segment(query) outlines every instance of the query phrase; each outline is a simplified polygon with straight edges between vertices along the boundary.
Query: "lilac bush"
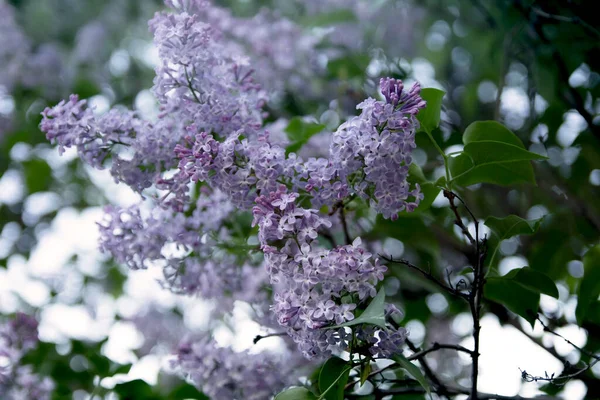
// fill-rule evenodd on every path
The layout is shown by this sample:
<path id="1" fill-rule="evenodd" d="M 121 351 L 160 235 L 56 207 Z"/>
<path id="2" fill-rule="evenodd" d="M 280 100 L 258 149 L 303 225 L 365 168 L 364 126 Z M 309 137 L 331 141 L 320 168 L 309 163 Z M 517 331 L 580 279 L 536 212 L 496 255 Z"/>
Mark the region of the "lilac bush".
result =
<path id="1" fill-rule="evenodd" d="M 412 212 L 423 198 L 419 185 L 408 181 L 416 130 L 420 127 L 416 115 L 427 103 L 421 99 L 419 84 L 406 91 L 401 80 L 383 78 L 380 83 L 381 101 L 370 97 L 357 106 L 361 115 L 350 118 L 333 131 L 326 156 L 303 158 L 289 151 L 265 129 L 266 104 L 276 98 L 283 85 L 267 83 L 275 76 L 283 78 L 295 65 L 300 49 L 281 54 L 280 49 L 304 36 L 301 30 L 283 19 L 272 27 L 280 40 L 268 46 L 248 31 L 263 26 L 265 13 L 250 21 L 238 19 L 203 1 L 167 2 L 174 10 L 157 13 L 149 24 L 160 59 L 152 89 L 161 110 L 157 120 L 150 121 L 118 106 L 100 116 L 75 95 L 44 111 L 40 128 L 61 153 L 74 146 L 82 161 L 97 169 L 109 168 L 114 179 L 142 195 L 142 203 L 125 209 L 107 205 L 105 217 L 99 222 L 101 249 L 132 269 L 162 268 L 164 288 L 179 294 L 219 301 L 212 318 L 224 318 L 239 300 L 251 305 L 255 320 L 270 332 L 281 331 L 307 359 L 362 352 L 374 358 L 389 358 L 401 353 L 408 331 L 392 322 L 399 309 L 390 304 L 377 326 L 356 319 L 373 302 L 387 269 L 358 236 L 350 241 L 346 227 L 339 224 L 337 214 L 353 202 L 362 202 L 385 218 L 396 219 L 401 212 Z M 289 373 L 291 364 L 277 357 L 239 353 L 218 347 L 210 337 L 182 342 L 173 365 L 214 398 L 266 398 L 294 382 L 298 375 Z M 239 218 L 251 212 L 253 218 L 245 236 L 239 237 Z M 315 42 L 308 37 L 298 45 L 309 53 Z M 335 243 L 340 234 L 345 234 L 346 244 Z"/>

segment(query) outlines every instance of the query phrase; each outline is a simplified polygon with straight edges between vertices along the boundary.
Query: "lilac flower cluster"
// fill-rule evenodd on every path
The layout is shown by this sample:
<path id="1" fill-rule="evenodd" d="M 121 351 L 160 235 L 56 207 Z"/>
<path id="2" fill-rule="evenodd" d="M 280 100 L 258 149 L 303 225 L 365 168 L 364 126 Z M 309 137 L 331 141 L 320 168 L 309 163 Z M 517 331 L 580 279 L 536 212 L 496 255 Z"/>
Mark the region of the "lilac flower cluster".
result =
<path id="1" fill-rule="evenodd" d="M 47 377 L 41 377 L 33 372 L 30 365 L 20 365 L 21 359 L 27 352 L 36 347 L 38 342 L 37 322 L 34 318 L 18 312 L 14 319 L 0 326 L 0 398 L 9 400 L 28 399 L 50 399 L 54 388 L 54 383 Z"/>
<path id="2" fill-rule="evenodd" d="M 332 141 L 325 157 L 304 159 L 271 141 L 264 125 L 262 107 L 267 99 L 245 57 L 244 46 L 232 46 L 231 39 L 251 41 L 251 48 L 282 68 L 293 68 L 267 44 L 255 42 L 246 25 L 199 0 L 166 1 L 176 13 L 159 13 L 149 22 L 160 57 L 153 89 L 161 110 L 158 121 L 150 123 L 118 108 L 98 117 L 77 96 L 45 111 L 41 127 L 62 152 L 66 147 L 76 147 L 82 159 L 98 169 L 110 165 L 112 176 L 141 193 L 166 192 L 148 212 L 142 205 L 123 209 L 108 207 L 105 219 L 100 223 L 102 249 L 135 270 L 159 264 L 164 272 L 163 286 L 177 293 L 216 299 L 229 311 L 236 299 L 262 307 L 271 301 L 274 317 L 307 358 L 327 356 L 333 352 L 367 347 L 374 357 L 388 357 L 400 351 L 406 337 L 406 330 L 368 326 L 341 327 L 369 304 L 387 269 L 357 240 L 341 245 L 323 246 L 318 234 L 333 227 L 329 217 L 317 209 L 323 206 L 334 212 L 357 196 L 367 200 L 372 210 L 394 220 L 400 211 L 414 211 L 422 197 L 419 186 L 411 187 L 407 179 L 418 126 L 416 115 L 424 106 L 418 83 L 406 92 L 401 81 L 383 78 L 379 85 L 385 101 L 369 98 L 358 106 L 362 113 L 343 124 L 332 135 Z M 279 368 L 269 359 L 217 348 L 207 340 L 182 344 L 176 364 L 214 398 L 267 398 L 286 383 L 270 370 Z M 237 217 L 251 209 L 265 263 L 226 248 L 223 243 L 244 248 L 253 234 L 234 232 Z M 262 288 L 268 279 L 273 286 L 273 296 Z M 282 23 L 281 30 L 295 36 L 293 27 Z"/>
<path id="3" fill-rule="evenodd" d="M 385 217 L 395 219 L 398 213 L 404 210 L 410 211 L 415 210 L 423 196 L 417 183 L 412 191 L 407 180 L 409 167 L 412 162 L 411 152 L 415 146 L 415 134 L 419 124 L 415 116 L 426 104 L 419 95 L 421 87 L 416 83 L 408 92 L 404 91 L 403 82 L 388 78 L 380 80 L 380 88 L 387 101 L 379 101 L 369 98 L 356 107 L 362 111 L 360 115 L 351 119 L 345 123 L 334 133 L 330 150 L 333 166 L 336 170 L 342 182 L 347 182 L 351 193 L 355 193 L 371 202 L 371 206 Z"/>
<path id="4" fill-rule="evenodd" d="M 205 0 L 179 1 L 168 0 L 164 2 L 171 8 L 199 16 L 204 21 L 210 24 L 222 36 L 221 46 L 226 47 L 228 52 L 232 54 L 242 54 L 251 58 L 255 77 L 262 88 L 269 90 L 272 94 L 283 91 L 286 87 L 294 89 L 294 93 L 310 91 L 309 76 L 322 71 L 318 66 L 317 60 L 319 53 L 316 47 L 322 38 L 314 32 L 304 29 L 296 23 L 280 15 L 274 10 L 263 8 L 255 16 L 248 18 L 233 16 L 229 9 L 222 8 Z"/>
<path id="5" fill-rule="evenodd" d="M 126 264 L 132 269 L 143 269 L 153 266 L 162 267 L 164 277 L 163 286 L 176 293 L 188 295 L 197 295 L 208 300 L 219 300 L 219 312 L 232 309 L 234 300 L 246 301 L 255 305 L 266 304 L 267 298 L 263 288 L 267 282 L 266 271 L 261 266 L 250 263 L 240 264 L 238 259 L 233 255 L 218 249 L 218 243 L 226 243 L 231 240 L 229 232 L 224 226 L 224 222 L 230 218 L 235 207 L 221 191 L 210 191 L 204 187 L 189 216 L 169 209 L 154 208 L 148 215 L 138 206 L 123 208 L 108 206 L 103 219 L 99 224 L 101 250 L 110 254 L 118 261 Z"/>
<path id="6" fill-rule="evenodd" d="M 175 153 L 180 160 L 179 167 L 184 180 L 208 182 L 212 186 L 227 194 L 231 202 L 236 206 L 248 209 L 252 206 L 257 195 L 274 191 L 278 185 L 277 181 L 284 176 L 287 163 L 284 149 L 276 145 L 271 145 L 268 139 L 268 134 L 259 134 L 255 141 L 246 137 L 242 139 L 243 131 L 238 131 L 222 142 L 215 140 L 213 136 L 205 132 L 198 133 L 194 139 L 187 137 L 188 146 L 178 145 L 175 149 Z"/>
<path id="7" fill-rule="evenodd" d="M 283 357 L 268 353 L 251 354 L 247 352 L 236 353 L 229 348 L 217 347 L 213 341 L 206 337 L 196 340 L 185 339 L 180 343 L 176 358 L 171 365 L 182 372 L 197 385 L 212 399 L 253 400 L 269 399 L 284 387 L 292 383 L 299 374 L 299 371 L 295 369 L 298 360 L 294 360 L 293 355 L 289 354 L 283 363 Z"/>
<path id="8" fill-rule="evenodd" d="M 283 184 L 277 191 L 257 198 L 253 209 L 254 225 L 259 225 L 259 238 L 265 255 L 266 265 L 276 289 L 273 308 L 279 323 L 299 346 L 304 355 L 309 358 L 326 355 L 336 350 L 348 350 L 349 335 L 345 328 L 325 329 L 354 319 L 353 310 L 361 303 L 376 294 L 375 285 L 382 280 L 386 267 L 382 265 L 360 246 L 360 239 L 356 239 L 352 245 L 340 246 L 330 250 L 319 248 L 317 238 L 319 229 L 332 226 L 329 221 L 319 216 L 319 211 L 296 206 L 297 193 L 289 193 Z"/>
<path id="9" fill-rule="evenodd" d="M 219 32 L 210 25 L 201 21 L 197 14 L 179 13 L 158 13 L 149 23 L 161 62 L 156 71 L 153 90 L 161 106 L 163 113 L 190 123 L 194 122 L 200 131 L 212 132 L 225 136 L 242 128 L 247 130 L 260 128 L 262 122 L 262 108 L 266 100 L 265 95 L 254 81 L 253 70 L 247 66 L 248 62 L 241 54 L 232 54 L 222 45 Z"/>

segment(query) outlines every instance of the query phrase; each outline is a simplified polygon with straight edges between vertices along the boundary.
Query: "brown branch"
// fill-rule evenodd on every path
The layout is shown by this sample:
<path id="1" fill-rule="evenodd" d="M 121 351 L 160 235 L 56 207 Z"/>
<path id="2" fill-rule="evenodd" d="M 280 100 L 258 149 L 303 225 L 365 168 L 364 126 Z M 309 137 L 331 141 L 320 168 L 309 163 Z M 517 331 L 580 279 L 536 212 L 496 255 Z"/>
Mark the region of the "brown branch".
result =
<path id="1" fill-rule="evenodd" d="M 339 208 L 340 212 L 340 219 L 342 224 L 345 241 L 346 244 L 348 245 L 352 244 L 352 240 L 350 236 L 345 215 L 344 207 L 343 205 Z"/>
<path id="2" fill-rule="evenodd" d="M 441 281 L 434 277 L 431 273 L 424 270 L 414 265 L 408 261 L 403 259 L 399 260 L 394 260 L 391 256 L 387 256 L 380 254 L 379 256 L 383 259 L 391 263 L 401 264 L 409 267 L 418 271 L 429 280 L 434 283 L 445 291 L 451 294 L 459 297 L 463 299 L 468 301 L 469 296 L 453 287 L 448 286 Z"/>
<path id="3" fill-rule="evenodd" d="M 432 346 L 433 347 L 417 352 L 406 358 L 410 361 L 418 359 L 424 356 L 429 353 L 444 349 L 450 349 L 455 350 L 460 352 L 464 352 L 470 355 L 474 352 L 462 346 L 458 345 L 446 344 L 442 344 L 434 342 Z"/>

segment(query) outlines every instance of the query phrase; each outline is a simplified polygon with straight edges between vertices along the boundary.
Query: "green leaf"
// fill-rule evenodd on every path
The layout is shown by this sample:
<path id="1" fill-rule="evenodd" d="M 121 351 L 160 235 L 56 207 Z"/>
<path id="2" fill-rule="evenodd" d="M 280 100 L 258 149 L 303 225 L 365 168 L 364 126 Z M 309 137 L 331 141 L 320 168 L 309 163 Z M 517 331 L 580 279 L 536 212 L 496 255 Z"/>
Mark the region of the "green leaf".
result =
<path id="1" fill-rule="evenodd" d="M 33 160 L 26 161 L 22 163 L 24 169 L 26 185 L 29 193 L 33 193 L 47 190 L 51 181 L 52 169 L 45 161 L 37 159 L 31 159 Z"/>
<path id="2" fill-rule="evenodd" d="M 385 291 L 382 286 L 375 298 L 370 303 L 361 315 L 353 320 L 347 322 L 340 325 L 332 326 L 331 328 L 347 327 L 362 324 L 366 324 L 375 325 L 384 328 L 386 327 L 385 320 Z"/>
<path id="3" fill-rule="evenodd" d="M 433 88 L 425 88 L 421 90 L 420 96 L 427 102 L 426 108 L 420 111 L 417 115 L 417 119 L 420 121 L 421 129 L 428 133 L 432 133 L 433 130 L 439 126 L 441 115 L 442 98 L 445 94 L 445 92 L 441 90 Z"/>
<path id="4" fill-rule="evenodd" d="M 580 325 L 585 320 L 591 305 L 597 301 L 600 294 L 600 243 L 587 251 L 583 258 L 584 270 L 584 275 L 581 281 L 578 292 L 578 301 L 576 309 L 576 316 L 577 320 Z"/>
<path id="5" fill-rule="evenodd" d="M 190 399 L 199 400 L 211 400 L 205 394 L 199 391 L 196 387 L 192 385 L 187 383 L 183 383 L 183 384 L 176 387 L 172 390 L 168 397 L 169 399 L 176 400 Z"/>
<path id="6" fill-rule="evenodd" d="M 314 394 L 307 389 L 303 387 L 293 387 L 282 392 L 275 397 L 275 400 L 315 400 L 318 398 Z"/>
<path id="7" fill-rule="evenodd" d="M 458 156 L 449 158 L 449 165 L 452 176 L 452 181 L 460 185 L 467 186 L 478 183 L 489 183 L 501 185 L 509 185 L 521 183 L 535 183 L 533 168 L 530 161 L 547 159 L 547 157 L 527 151 L 518 137 L 506 127 L 496 121 L 482 121 L 472 123 L 465 131 L 463 138 L 464 148 L 462 153 Z"/>
<path id="8" fill-rule="evenodd" d="M 515 281 L 504 277 L 492 277 L 487 279 L 484 289 L 484 297 L 497 303 L 501 304 L 513 312 L 527 320 L 533 328 L 535 322 L 539 305 L 540 294 L 536 293 Z"/>
<path id="9" fill-rule="evenodd" d="M 511 270 L 508 274 L 504 275 L 501 279 L 511 280 L 528 289 L 534 292 L 551 296 L 558 299 L 559 293 L 555 283 L 552 279 L 545 274 L 529 267 L 524 267 Z"/>
<path id="10" fill-rule="evenodd" d="M 348 9 L 340 9 L 331 12 L 323 13 L 316 15 L 312 15 L 301 19 L 300 24 L 307 27 L 312 27 L 329 26 L 344 23 L 357 21 L 356 16 L 352 10 Z"/>
<path id="11" fill-rule="evenodd" d="M 497 264 L 497 260 L 496 259 L 501 241 L 520 235 L 531 235 L 538 231 L 538 230 L 543 218 L 532 220 L 526 220 L 514 215 L 510 215 L 503 218 L 489 217 L 485 220 L 484 224 L 491 229 L 494 234 L 494 240 L 489 242 L 489 247 L 494 249 L 489 262 L 489 272 L 496 272 Z"/>
<path id="12" fill-rule="evenodd" d="M 337 357 L 330 357 L 324 364 L 319 375 L 319 380 L 318 384 L 320 392 L 324 393 L 321 397 L 327 400 L 344 400 L 344 389 L 348 379 L 350 370 L 347 362 Z"/>
<path id="13" fill-rule="evenodd" d="M 393 357 L 393 360 L 397 363 L 409 373 L 413 378 L 417 380 L 422 387 L 429 393 L 431 389 L 426 379 L 419 368 L 405 357 L 401 354 L 398 354 Z"/>
<path id="14" fill-rule="evenodd" d="M 325 129 L 325 125 L 312 122 L 305 122 L 301 117 L 295 117 L 290 120 L 288 125 L 284 130 L 286 133 L 290 142 L 286 149 L 286 154 L 298 151 L 311 137 Z"/>
<path id="15" fill-rule="evenodd" d="M 152 387 L 144 381 L 140 379 L 136 379 L 128 382 L 121 383 L 116 385 L 113 390 L 122 400 L 147 399 L 156 399 L 160 398 L 153 393 Z"/>
<path id="16" fill-rule="evenodd" d="M 405 212 L 398 213 L 398 217 L 409 217 L 423 212 L 429 209 L 441 190 L 438 186 L 438 182 L 431 182 L 426 179 L 420 167 L 416 164 L 412 163 L 409 167 L 409 171 L 407 180 L 411 185 L 412 189 L 417 182 L 424 196 L 419 205 L 415 210 L 409 213 Z"/>
<path id="17" fill-rule="evenodd" d="M 360 377 L 360 382 L 361 386 L 363 385 L 368 378 L 372 371 L 372 367 L 370 362 L 368 360 L 366 363 L 362 365 Z"/>
<path id="18" fill-rule="evenodd" d="M 344 80 L 355 78 L 361 78 L 365 76 L 365 72 L 371 60 L 371 56 L 364 54 L 355 54 L 350 56 L 329 60 L 327 64 L 327 67 L 329 78 Z"/>

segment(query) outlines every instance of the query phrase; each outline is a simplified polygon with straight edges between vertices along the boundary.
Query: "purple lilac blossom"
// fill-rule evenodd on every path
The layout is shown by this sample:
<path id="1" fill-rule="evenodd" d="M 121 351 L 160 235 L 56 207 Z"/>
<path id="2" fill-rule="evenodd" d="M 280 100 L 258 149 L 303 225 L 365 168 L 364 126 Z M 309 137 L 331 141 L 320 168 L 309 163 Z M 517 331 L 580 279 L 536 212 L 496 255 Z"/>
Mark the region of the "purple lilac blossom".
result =
<path id="1" fill-rule="evenodd" d="M 274 315 L 306 357 L 318 357 L 349 348 L 350 328 L 331 328 L 354 319 L 354 310 L 364 307 L 375 294 L 386 268 L 361 246 L 360 240 L 328 250 L 318 243 L 319 230 L 331 227 L 331 222 L 318 211 L 300 205 L 337 207 L 354 194 L 366 198 L 377 212 L 394 220 L 400 211 L 414 211 L 422 197 L 418 184 L 412 189 L 407 180 L 418 122 L 415 116 L 425 105 L 417 85 L 405 92 L 401 80 L 381 79 L 380 88 L 386 101 L 366 100 L 357 107 L 362 113 L 343 124 L 335 131 L 327 157 L 303 159 L 294 154 L 287 156 L 283 147 L 269 141 L 269 134 L 263 128 L 263 107 L 266 97 L 243 53 L 226 44 L 224 28 L 204 23 L 203 1 L 167 2 L 180 11 L 173 14 L 159 13 L 149 22 L 161 62 L 157 68 L 153 91 L 161 107 L 157 123 L 142 121 L 132 113 L 115 108 L 99 117 L 75 96 L 45 111 L 41 126 L 50 141 L 59 145 L 59 152 L 75 145 L 82 159 L 98 169 L 110 163 L 112 176 L 139 192 L 152 188 L 168 192 L 147 218 L 138 206 L 127 209 L 107 208 L 107 218 L 100 223 L 102 248 L 135 270 L 160 262 L 165 271 L 164 287 L 176 292 L 218 299 L 228 292 L 231 298 L 254 302 L 266 277 L 274 285 Z M 224 224 L 233 209 L 252 209 L 268 276 L 255 273 L 255 266 L 218 251 L 218 244 L 232 239 Z M 377 356 L 389 356 L 401 348 L 406 331 L 359 326 L 354 333 Z M 218 217 L 195 213 L 203 207 L 193 203 L 190 188 L 207 187 L 224 199 L 209 210 Z M 196 370 L 199 383 L 214 370 Z M 168 254 L 168 246 L 176 246 L 179 255 Z M 244 392 L 234 392 L 231 398 L 248 395 Z M 196 350 L 203 355 L 203 345 Z"/>
<path id="2" fill-rule="evenodd" d="M 180 160 L 179 166 L 182 179 L 194 182 L 208 182 L 212 186 L 227 194 L 230 200 L 235 206 L 247 209 L 251 208 L 256 197 L 262 193 L 269 193 L 276 190 L 279 184 L 278 180 L 283 178 L 286 170 L 287 162 L 284 149 L 277 145 L 272 145 L 269 141 L 268 133 L 261 133 L 254 141 L 242 131 L 237 131 L 222 142 L 217 141 L 212 135 L 204 132 L 186 138 L 187 146 L 178 145 L 175 149 L 175 153 Z"/>
<path id="3" fill-rule="evenodd" d="M 205 337 L 198 339 L 184 339 L 180 344 L 176 355 L 176 359 L 172 361 L 172 367 L 184 374 L 195 384 L 200 387 L 211 399 L 254 400 L 261 400 L 270 398 L 285 387 L 291 384 L 299 376 L 298 361 L 292 354 L 277 355 L 266 352 L 252 354 L 246 351 L 237 353 L 227 347 L 217 347 L 216 343 L 209 338 Z"/>
<path id="4" fill-rule="evenodd" d="M 254 224 L 259 226 L 259 236 L 271 280 L 276 286 L 273 309 L 279 323 L 296 343 L 304 355 L 308 358 L 325 356 L 335 351 L 348 350 L 348 331 L 344 328 L 326 329 L 354 319 L 353 311 L 361 303 L 376 295 L 376 284 L 382 280 L 386 267 L 361 247 L 361 242 L 358 237 L 352 245 L 340 246 L 330 250 L 320 248 L 316 240 L 320 229 L 332 226 L 329 221 L 320 217 L 318 211 L 296 206 L 297 193 L 289 193 L 283 184 L 277 191 L 256 199 L 256 205 L 253 210 Z M 389 355 L 399 350 L 405 336 L 404 331 L 377 328 L 379 340 L 372 343 L 378 347 L 373 350 L 374 354 Z"/>
<path id="5" fill-rule="evenodd" d="M 419 97 L 420 87 L 417 83 L 408 92 L 404 90 L 403 83 L 399 80 L 387 78 L 381 79 L 380 87 L 386 101 L 379 101 L 369 98 L 356 107 L 362 111 L 360 115 L 351 119 L 340 126 L 338 130 L 334 133 L 330 150 L 333 165 L 341 181 L 348 184 L 350 192 L 369 200 L 372 207 L 386 218 L 396 219 L 399 211 L 414 211 L 423 196 L 417 183 L 412 191 L 407 180 L 409 167 L 412 162 L 411 152 L 415 147 L 415 134 L 419 125 L 415 115 L 427 104 Z"/>
<path id="6" fill-rule="evenodd" d="M 31 399 L 50 400 L 55 385 L 49 378 L 40 376 L 34 373 L 30 365 L 21 365 L 20 361 L 25 354 L 36 347 L 38 342 L 38 323 L 34 318 L 22 313 L 17 313 L 14 319 L 4 324 L 0 324 L 0 398 L 10 400 Z"/>
<path id="7" fill-rule="evenodd" d="M 194 122 L 201 131 L 211 132 L 226 136 L 242 128 L 247 130 L 259 128 L 262 124 L 262 108 L 266 99 L 264 93 L 254 81 L 253 70 L 249 68 L 247 59 L 241 54 L 230 53 L 222 46 L 220 33 L 210 25 L 201 21 L 198 15 L 184 12 L 174 14 L 158 13 L 149 23 L 150 29 L 154 36 L 154 43 L 158 49 L 160 64 L 156 69 L 153 91 L 161 106 L 162 111 L 189 123 Z"/>

